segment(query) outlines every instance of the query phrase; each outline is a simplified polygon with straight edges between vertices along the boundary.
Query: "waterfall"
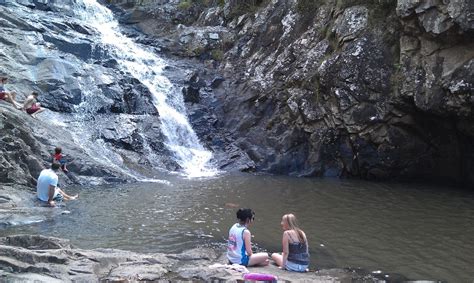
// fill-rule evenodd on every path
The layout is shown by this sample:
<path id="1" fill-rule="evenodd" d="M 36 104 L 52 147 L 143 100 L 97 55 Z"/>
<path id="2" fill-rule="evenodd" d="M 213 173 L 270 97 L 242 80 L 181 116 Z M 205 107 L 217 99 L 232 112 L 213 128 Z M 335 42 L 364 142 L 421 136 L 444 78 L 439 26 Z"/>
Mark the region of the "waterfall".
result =
<path id="1" fill-rule="evenodd" d="M 131 39 L 122 34 L 118 23 L 109 9 L 93 0 L 83 0 L 75 2 L 74 15 L 96 31 L 99 44 L 117 61 L 121 69 L 125 71 L 137 79 L 148 88 L 153 97 L 153 102 L 160 116 L 161 129 L 166 139 L 165 144 L 174 155 L 175 160 L 183 169 L 183 173 L 190 177 L 211 176 L 216 174 L 216 170 L 209 163 L 212 157 L 212 153 L 204 148 L 192 128 L 186 116 L 186 110 L 181 92 L 162 74 L 167 63 L 145 47 L 136 43 Z"/>

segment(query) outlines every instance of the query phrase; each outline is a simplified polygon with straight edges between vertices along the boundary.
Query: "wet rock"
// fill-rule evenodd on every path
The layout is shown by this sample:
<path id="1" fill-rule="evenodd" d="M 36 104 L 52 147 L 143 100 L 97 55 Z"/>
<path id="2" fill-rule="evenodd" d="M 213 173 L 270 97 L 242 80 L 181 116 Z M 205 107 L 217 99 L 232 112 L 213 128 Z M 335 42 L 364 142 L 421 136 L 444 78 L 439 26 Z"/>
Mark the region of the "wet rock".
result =
<path id="1" fill-rule="evenodd" d="M 199 103 L 200 99 L 199 91 L 200 89 L 201 88 L 190 86 L 186 87 L 185 86 L 182 90 L 184 101 L 185 102 L 195 103 Z"/>
<path id="2" fill-rule="evenodd" d="M 61 87 L 57 89 L 41 94 L 38 98 L 39 103 L 40 102 L 42 106 L 54 111 L 67 113 L 76 112 L 76 106 L 79 105 L 82 100 L 82 93 L 80 89 L 76 89 L 66 90 Z"/>
<path id="3" fill-rule="evenodd" d="M 89 43 L 83 42 L 71 42 L 64 40 L 58 39 L 44 34 L 43 39 L 47 42 L 53 44 L 57 48 L 63 52 L 72 54 L 78 57 L 83 60 L 87 60 L 91 58 L 93 58 L 92 47 L 90 41 Z"/>
<path id="4" fill-rule="evenodd" d="M 210 85 L 211 88 L 216 88 L 220 86 L 225 80 L 223 77 L 217 77 L 213 79 Z"/>
<path id="5" fill-rule="evenodd" d="M 158 114 L 156 107 L 154 106 L 151 92 L 140 82 L 137 79 L 128 77 L 120 80 L 115 83 L 98 85 L 105 97 L 99 98 L 103 101 L 99 104 L 100 108 L 96 110 L 101 113 L 122 113 L 140 115 L 147 114 L 154 115 Z"/>
<path id="6" fill-rule="evenodd" d="M 401 17 L 405 18 L 415 14 L 426 32 L 437 34 L 441 34 L 458 25 L 463 31 L 472 31 L 474 28 L 474 20 L 472 17 L 472 12 L 474 9 L 472 2 L 465 0 L 461 0 L 451 1 L 444 3 L 433 1 L 398 1 L 397 6 L 397 12 Z"/>
<path id="7" fill-rule="evenodd" d="M 27 114 L 14 109 L 8 105 L 0 104 L 0 128 L 2 129 L 3 137 L 0 141 L 0 165 L 2 174 L 1 183 L 12 183 L 20 185 L 27 185 L 34 188 L 36 184 L 36 179 L 42 169 L 49 167 L 51 160 L 51 155 L 54 147 L 60 145 L 68 156 L 72 156 L 74 160 L 68 167 L 78 175 L 101 177 L 114 176 L 126 181 L 130 178 L 109 168 L 103 164 L 99 164 L 86 154 L 81 147 L 74 143 L 74 140 L 71 135 L 67 130 L 60 128 L 53 128 L 48 124 L 32 118 Z M 88 183 L 88 178 L 84 179 L 79 176 L 77 179 L 66 178 L 66 176 L 60 176 L 61 182 L 81 182 Z"/>
<path id="8" fill-rule="evenodd" d="M 348 8 L 344 10 L 343 14 L 336 19 L 335 24 L 333 30 L 336 34 L 339 39 L 339 42 L 349 41 L 357 37 L 357 35 L 365 29 L 367 25 L 368 19 L 368 9 L 364 6 L 354 6 Z"/>

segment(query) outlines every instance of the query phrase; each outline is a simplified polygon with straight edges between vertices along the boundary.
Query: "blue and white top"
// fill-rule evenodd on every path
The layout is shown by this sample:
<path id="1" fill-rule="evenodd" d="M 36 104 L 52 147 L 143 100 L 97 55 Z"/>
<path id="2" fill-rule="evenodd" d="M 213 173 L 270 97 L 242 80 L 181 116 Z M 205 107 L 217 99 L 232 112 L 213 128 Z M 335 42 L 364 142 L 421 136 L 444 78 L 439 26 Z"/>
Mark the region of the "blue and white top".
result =
<path id="1" fill-rule="evenodd" d="M 228 260 L 232 263 L 239 264 L 246 266 L 248 265 L 249 257 L 246 252 L 245 243 L 243 237 L 244 231 L 247 229 L 246 226 L 236 223 L 230 228 L 229 233 L 228 245 L 227 256 Z"/>

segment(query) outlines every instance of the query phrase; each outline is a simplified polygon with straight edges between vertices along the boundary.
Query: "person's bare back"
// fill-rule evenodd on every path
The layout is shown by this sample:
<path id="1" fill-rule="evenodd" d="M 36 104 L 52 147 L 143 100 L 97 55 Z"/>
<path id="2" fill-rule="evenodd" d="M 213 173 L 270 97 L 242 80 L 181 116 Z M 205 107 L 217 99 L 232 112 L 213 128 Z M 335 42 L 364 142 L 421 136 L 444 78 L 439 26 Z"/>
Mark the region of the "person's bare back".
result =
<path id="1" fill-rule="evenodd" d="M 23 110 L 24 110 L 33 117 L 36 118 L 36 115 L 44 111 L 45 109 L 40 107 L 39 103 L 37 102 L 37 98 L 39 94 L 36 92 L 31 92 L 33 93 L 29 96 L 27 98 L 24 102 L 23 106 Z"/>

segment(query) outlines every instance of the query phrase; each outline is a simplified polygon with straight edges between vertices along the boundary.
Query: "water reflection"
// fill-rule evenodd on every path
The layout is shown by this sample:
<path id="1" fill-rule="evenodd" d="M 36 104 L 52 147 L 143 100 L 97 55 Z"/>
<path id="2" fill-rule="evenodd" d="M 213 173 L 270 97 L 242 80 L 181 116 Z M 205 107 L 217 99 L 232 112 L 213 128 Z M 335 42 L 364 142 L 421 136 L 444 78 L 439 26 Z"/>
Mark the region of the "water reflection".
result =
<path id="1" fill-rule="evenodd" d="M 360 267 L 370 270 L 381 270 L 402 274 L 412 279 L 437 279 L 452 282 L 468 282 L 474 278 L 472 267 L 474 260 L 474 193 L 447 188 L 438 189 L 427 186 L 365 183 L 367 182 L 242 175 L 227 175 L 209 179 L 184 179 L 177 176 L 166 176 L 170 184 L 148 183 L 96 188 L 76 188 L 82 199 L 67 205 L 70 214 L 53 217 L 47 222 L 3 230 L 3 234 L 24 233 L 38 233 L 68 238 L 82 248 L 110 247 L 143 252 L 177 252 L 200 245 L 212 245 L 222 248 L 228 230 L 235 220 L 235 206 L 250 207 L 256 211 L 256 220 L 250 228 L 259 248 L 271 252 L 280 250 L 281 233 L 280 222 L 282 214 L 293 212 L 298 216 L 303 229 L 308 235 L 313 267 Z"/>

